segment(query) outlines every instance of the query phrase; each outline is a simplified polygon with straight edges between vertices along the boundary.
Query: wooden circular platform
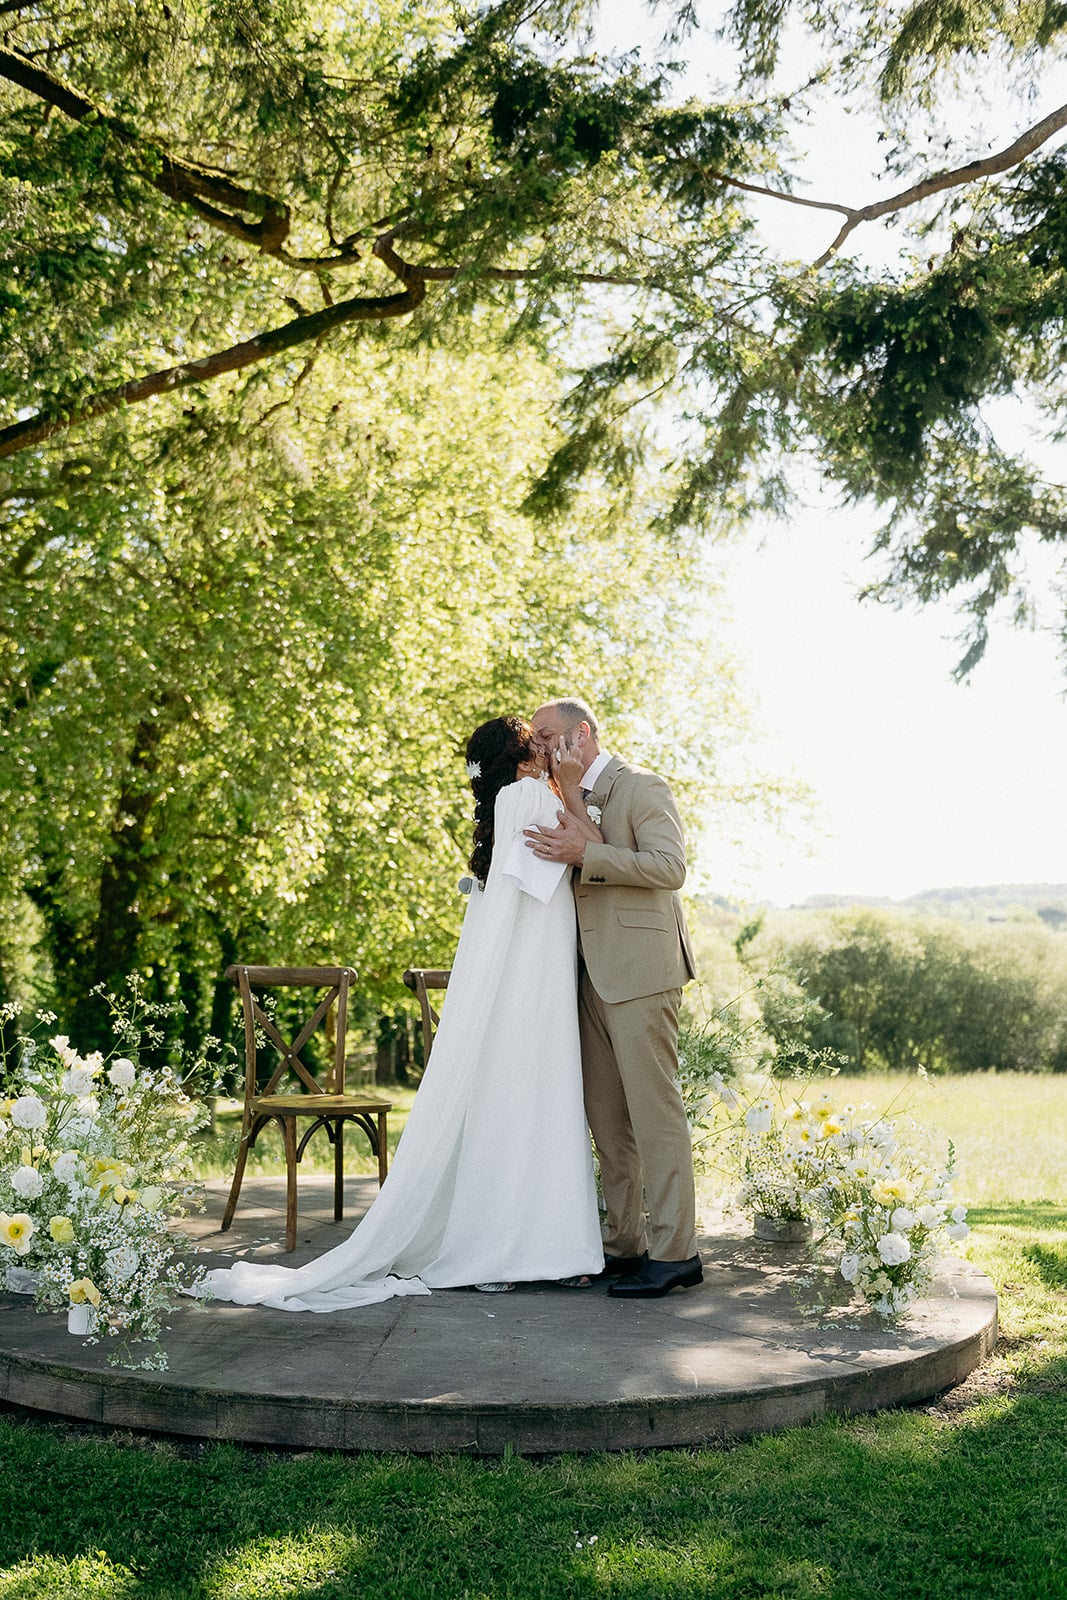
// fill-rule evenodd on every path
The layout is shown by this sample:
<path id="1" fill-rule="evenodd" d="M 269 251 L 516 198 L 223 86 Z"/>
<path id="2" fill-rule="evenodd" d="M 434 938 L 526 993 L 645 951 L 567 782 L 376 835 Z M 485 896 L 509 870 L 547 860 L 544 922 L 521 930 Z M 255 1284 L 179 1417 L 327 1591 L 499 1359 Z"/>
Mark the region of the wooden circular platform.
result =
<path id="1" fill-rule="evenodd" d="M 613 1300 L 600 1287 L 582 1292 L 539 1284 L 494 1297 L 463 1289 L 323 1315 L 186 1302 L 169 1317 L 167 1372 L 133 1373 L 107 1365 L 107 1345 L 86 1345 L 68 1334 L 62 1316 L 37 1315 L 25 1297 L 0 1293 L 0 1399 L 54 1415 L 164 1433 L 281 1446 L 383 1452 L 545 1453 L 698 1445 L 786 1428 L 829 1413 L 858 1413 L 928 1399 L 959 1382 L 994 1348 L 998 1304 L 990 1281 L 963 1261 L 947 1260 L 932 1293 L 900 1329 L 888 1330 L 857 1316 L 826 1324 L 807 1315 L 796 1295 L 804 1248 L 762 1242 L 722 1226 L 701 1240 L 706 1279 L 700 1287 L 642 1303 Z M 225 1186 L 212 1185 L 208 1213 L 190 1225 L 212 1266 L 231 1256 L 278 1259 L 284 1232 L 283 1180 L 248 1180 L 233 1231 L 217 1233 Z M 329 1222 L 332 1180 L 303 1177 L 296 1265 L 338 1241 L 352 1224 Z M 376 1192 L 372 1179 L 358 1179 L 348 1186 L 353 1220 Z"/>

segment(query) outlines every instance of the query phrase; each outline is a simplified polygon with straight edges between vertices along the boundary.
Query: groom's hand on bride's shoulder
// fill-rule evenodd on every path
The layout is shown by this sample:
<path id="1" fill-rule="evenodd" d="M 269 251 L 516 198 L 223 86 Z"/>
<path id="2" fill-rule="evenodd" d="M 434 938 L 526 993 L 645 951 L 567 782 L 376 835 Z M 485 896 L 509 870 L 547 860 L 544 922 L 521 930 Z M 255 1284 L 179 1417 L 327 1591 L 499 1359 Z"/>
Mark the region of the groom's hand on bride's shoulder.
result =
<path id="1" fill-rule="evenodd" d="M 583 862 L 587 840 L 576 821 L 568 813 L 562 813 L 559 825 L 552 829 L 538 826 L 524 830 L 526 844 L 542 859 L 578 866 Z"/>

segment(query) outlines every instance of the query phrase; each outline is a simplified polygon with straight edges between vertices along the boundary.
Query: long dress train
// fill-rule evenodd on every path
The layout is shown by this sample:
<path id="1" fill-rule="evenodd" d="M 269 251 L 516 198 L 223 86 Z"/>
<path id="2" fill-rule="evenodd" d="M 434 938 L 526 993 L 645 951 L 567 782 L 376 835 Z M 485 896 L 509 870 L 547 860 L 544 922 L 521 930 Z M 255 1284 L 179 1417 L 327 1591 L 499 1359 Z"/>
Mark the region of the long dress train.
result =
<path id="1" fill-rule="evenodd" d="M 545 783 L 527 777 L 499 791 L 494 816 L 494 854 L 487 884 L 470 897 L 433 1050 L 388 1177 L 365 1217 L 344 1242 L 301 1268 L 241 1262 L 206 1274 L 205 1291 L 220 1299 L 296 1311 L 332 1311 L 440 1288 L 494 1281 L 533 1281 L 598 1272 L 603 1258 L 589 1137 L 583 1109 L 577 1017 L 575 916 L 566 867 L 537 859 L 523 841 L 523 828 L 556 823 L 560 803 Z"/>

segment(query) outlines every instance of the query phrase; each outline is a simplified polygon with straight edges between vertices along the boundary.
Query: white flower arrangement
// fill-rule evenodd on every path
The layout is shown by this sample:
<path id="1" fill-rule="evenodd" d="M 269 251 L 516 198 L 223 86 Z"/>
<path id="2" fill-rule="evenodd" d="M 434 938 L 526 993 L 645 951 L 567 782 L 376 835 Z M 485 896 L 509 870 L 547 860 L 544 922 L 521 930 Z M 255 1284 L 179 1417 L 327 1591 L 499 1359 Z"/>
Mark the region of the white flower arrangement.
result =
<path id="1" fill-rule="evenodd" d="M 481 767 L 480 762 L 474 761 L 466 761 L 466 775 L 470 781 L 481 777 Z"/>
<path id="2" fill-rule="evenodd" d="M 947 1160 L 938 1158 L 925 1131 L 910 1117 L 887 1129 L 887 1117 L 871 1124 L 845 1113 L 840 1117 L 850 1153 L 827 1199 L 825 1242 L 840 1252 L 836 1272 L 872 1310 L 890 1321 L 904 1315 L 928 1287 L 946 1240 L 961 1243 L 969 1233 L 964 1205 L 953 1204 L 951 1146 Z"/>
<path id="3" fill-rule="evenodd" d="M 888 1321 L 901 1318 L 928 1287 L 945 1241 L 959 1242 L 968 1236 L 965 1207 L 952 1203 L 952 1149 L 945 1160 L 935 1155 L 929 1135 L 909 1116 L 872 1113 L 871 1107 L 837 1106 L 828 1091 L 812 1102 L 800 1097 L 807 1083 L 752 1073 L 731 1082 L 719 1073 L 706 1080 L 711 1093 L 704 1107 L 698 1144 L 706 1156 L 709 1146 L 731 1177 L 735 1203 L 743 1209 L 784 1222 L 810 1223 L 822 1258 L 834 1263 L 836 1275 L 872 1310 Z"/>
<path id="4" fill-rule="evenodd" d="M 7 1266 L 9 1282 L 32 1287 L 39 1311 L 91 1307 L 93 1338 L 115 1338 L 112 1364 L 164 1371 L 167 1357 L 159 1342 L 163 1319 L 178 1292 L 199 1276 L 185 1258 L 183 1243 L 168 1227 L 169 1219 L 186 1211 L 198 1195 L 188 1180 L 192 1139 L 208 1117 L 189 1097 L 172 1066 L 145 1067 L 122 1055 L 107 1070 L 101 1053 L 80 1057 L 63 1034 L 54 1036 L 46 1053 L 31 1036 L 19 1039 L 20 1065 L 12 1072 L 23 1092 L 0 1102 L 0 1265 Z M 140 1038 L 139 1025 L 112 999 L 113 1014 L 128 1050 Z M 18 1009 L 10 1005 L 0 1012 L 0 1020 L 11 1021 Z M 133 1342 L 148 1346 L 147 1353 L 131 1353 Z"/>

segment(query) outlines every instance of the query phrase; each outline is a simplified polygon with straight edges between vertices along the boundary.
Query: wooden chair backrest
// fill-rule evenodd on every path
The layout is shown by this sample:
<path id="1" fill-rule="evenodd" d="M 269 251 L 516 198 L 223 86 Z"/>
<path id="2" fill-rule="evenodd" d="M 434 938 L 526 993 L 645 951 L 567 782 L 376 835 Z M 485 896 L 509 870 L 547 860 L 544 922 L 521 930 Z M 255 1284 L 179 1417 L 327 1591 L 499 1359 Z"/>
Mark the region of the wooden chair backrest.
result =
<path id="1" fill-rule="evenodd" d="M 430 1002 L 428 991 L 446 990 L 451 974 L 451 969 L 408 969 L 403 975 L 403 981 L 414 993 L 419 1003 L 420 1009 L 424 1049 L 423 1054 L 424 1066 L 429 1059 L 439 1015 Z"/>
<path id="2" fill-rule="evenodd" d="M 236 984 L 242 999 L 246 1053 L 246 1101 L 257 1095 L 276 1094 L 285 1074 L 292 1073 L 310 1095 L 345 1093 L 345 1062 L 349 991 L 356 972 L 348 967 L 270 967 L 235 965 L 226 969 L 225 976 Z M 271 1016 L 263 1009 L 255 991 L 278 987 L 327 988 L 292 1043 L 287 1043 Z M 332 1005 L 337 1004 L 333 1059 L 324 1085 L 316 1078 L 314 1070 L 301 1058 L 301 1052 L 316 1029 L 325 1022 Z M 263 1088 L 257 1088 L 257 1029 L 281 1057 Z"/>

